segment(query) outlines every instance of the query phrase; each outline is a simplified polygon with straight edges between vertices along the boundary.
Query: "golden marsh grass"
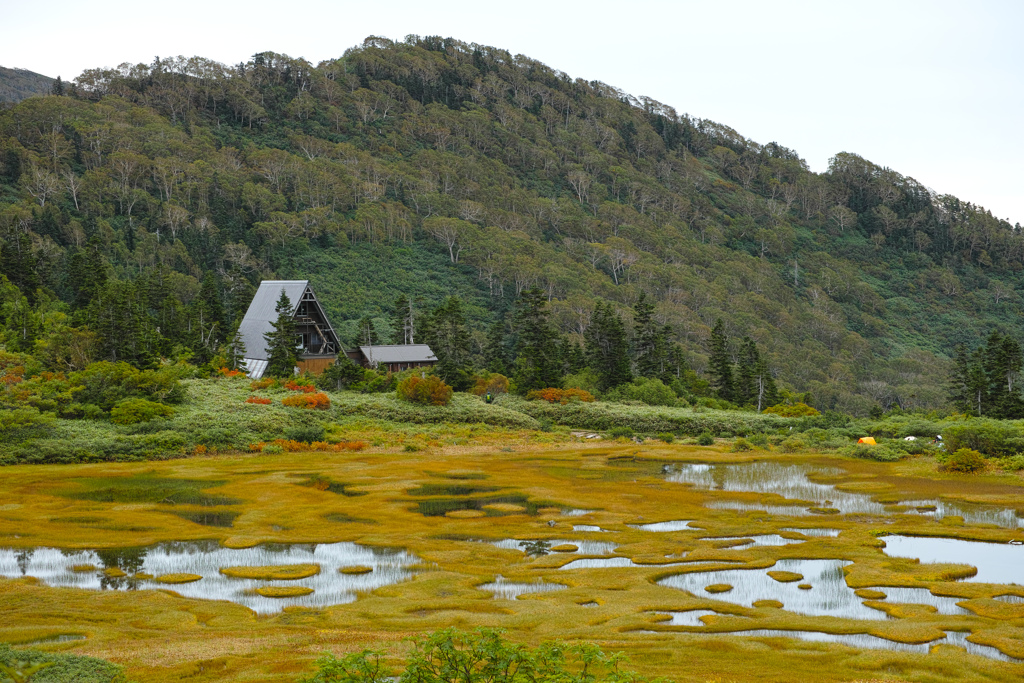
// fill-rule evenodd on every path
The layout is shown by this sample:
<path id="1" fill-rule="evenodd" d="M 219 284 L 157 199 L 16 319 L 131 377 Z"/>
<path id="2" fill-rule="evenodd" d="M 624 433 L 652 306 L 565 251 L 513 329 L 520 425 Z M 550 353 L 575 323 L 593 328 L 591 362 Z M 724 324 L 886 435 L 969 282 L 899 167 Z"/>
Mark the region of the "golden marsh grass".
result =
<path id="1" fill-rule="evenodd" d="M 381 649 L 396 667 L 410 647 L 407 637 L 450 626 L 504 628 L 511 639 L 532 645 L 551 639 L 595 642 L 607 651 L 625 651 L 636 671 L 686 681 L 1017 681 L 1024 675 L 1024 665 L 972 657 L 952 645 L 936 646 L 931 654 L 856 649 L 838 644 L 727 635 L 728 630 L 761 629 L 866 633 L 905 643 L 929 642 L 950 630 L 970 632 L 969 640 L 1024 659 L 1024 606 L 993 599 L 1016 588 L 950 580 L 964 575 L 963 565 L 929 565 L 882 554 L 878 534 L 938 535 L 1001 543 L 1024 538 L 1022 530 L 935 520 L 923 514 L 773 516 L 763 512 L 707 507 L 725 493 L 665 481 L 660 468 L 670 462 L 721 463 L 769 459 L 841 469 L 829 482 L 894 502 L 953 496 L 964 501 L 1024 509 L 1024 489 L 1016 475 L 963 476 L 936 472 L 933 460 L 918 458 L 887 464 L 818 456 L 756 452 L 728 453 L 723 446 L 617 443 L 536 442 L 527 431 L 448 445 L 434 427 L 429 439 L 381 437 L 383 445 L 358 453 L 298 453 L 207 456 L 162 462 L 6 467 L 0 482 L 0 547 L 140 548 L 166 541 L 214 540 L 234 549 L 265 543 L 329 543 L 346 541 L 413 552 L 421 560 L 414 578 L 361 595 L 355 602 L 317 608 L 292 608 L 264 616 L 232 602 L 186 599 L 170 590 L 98 591 L 43 586 L 30 577 L 0 579 L 0 640 L 21 641 L 24 634 L 82 633 L 86 639 L 52 647 L 120 662 L 137 681 L 293 681 L 308 673 L 318 653 Z M 745 567 L 764 572 L 782 559 L 842 559 L 849 589 L 924 588 L 960 601 L 965 613 L 943 614 L 922 607 L 876 602 L 895 618 L 870 621 L 796 614 L 770 593 L 747 605 L 726 604 L 710 593 L 690 594 L 655 583 L 669 574 Z M 561 569 L 581 554 L 557 553 L 536 557 L 483 542 L 500 539 L 610 541 L 631 566 Z M 490 501 L 506 492 L 521 496 L 521 502 L 487 502 L 524 509 L 423 509 L 421 501 L 461 501 L 443 486 L 467 480 L 502 490 L 467 494 Z M 512 583 L 558 583 L 566 588 L 503 601 L 481 587 L 500 576 Z M 716 610 L 700 627 L 666 626 L 657 611 Z M 171 512 L 184 505 L 198 512 L 237 512 L 229 527 L 210 526 Z M 773 547 L 716 543 L 713 538 L 748 538 L 767 533 L 802 541 Z M 143 500 L 106 500 L 118 479 L 143 482 Z M 638 530 L 632 525 L 694 519 L 687 530 L 663 533 Z M 839 529 L 839 537 L 802 536 L 785 527 Z M 345 496 L 307 483 L 312 479 L 344 483 Z M 392 443 L 422 442 L 422 450 L 406 453 Z M 369 438 L 370 426 L 352 430 L 351 438 Z M 170 489 L 182 502 L 151 498 Z M 762 504 L 771 496 L 728 495 Z M 413 496 L 408 492 L 424 486 L 436 497 Z M 602 528 L 605 532 L 573 530 L 576 524 Z M 103 492 L 71 497 L 73 491 Z"/>

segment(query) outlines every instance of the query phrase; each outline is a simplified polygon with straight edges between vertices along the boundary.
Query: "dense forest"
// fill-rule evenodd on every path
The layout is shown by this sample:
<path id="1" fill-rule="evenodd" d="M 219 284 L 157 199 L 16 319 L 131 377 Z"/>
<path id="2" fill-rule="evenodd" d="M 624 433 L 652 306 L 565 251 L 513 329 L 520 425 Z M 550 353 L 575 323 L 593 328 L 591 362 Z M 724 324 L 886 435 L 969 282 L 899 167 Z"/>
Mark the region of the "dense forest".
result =
<path id="1" fill-rule="evenodd" d="M 670 106 L 570 76 L 524 56 L 448 39 L 411 36 L 402 42 L 372 37 L 335 60 L 315 64 L 269 52 L 232 67 L 194 56 L 86 71 L 71 83 L 54 82 L 51 96 L 29 98 L 0 110 L 0 296 L 7 352 L 29 354 L 49 372 L 77 372 L 95 360 L 124 360 L 146 369 L 167 358 L 209 364 L 228 344 L 258 282 L 263 278 L 310 279 L 346 344 L 370 333 L 385 341 L 402 337 L 403 305 L 425 314 L 456 305 L 467 330 L 465 367 L 496 370 L 516 363 L 525 302 L 553 328 L 566 372 L 591 364 L 608 375 L 595 336 L 611 336 L 635 361 L 622 375 L 643 374 L 644 343 L 664 345 L 658 372 L 690 373 L 689 391 L 735 396 L 715 369 L 735 362 L 748 388 L 755 367 L 786 391 L 805 392 L 817 408 L 860 414 L 881 410 L 947 408 L 955 347 L 964 358 L 994 331 L 1016 338 L 1024 284 L 1024 235 L 985 210 L 850 153 L 837 153 L 825 173 L 813 174 L 795 151 L 776 143 L 758 144 L 722 124 L 681 114 Z"/>
<path id="2" fill-rule="evenodd" d="M 14 103 L 32 96 L 50 94 L 53 90 L 54 79 L 25 69 L 0 67 L 0 103 Z"/>

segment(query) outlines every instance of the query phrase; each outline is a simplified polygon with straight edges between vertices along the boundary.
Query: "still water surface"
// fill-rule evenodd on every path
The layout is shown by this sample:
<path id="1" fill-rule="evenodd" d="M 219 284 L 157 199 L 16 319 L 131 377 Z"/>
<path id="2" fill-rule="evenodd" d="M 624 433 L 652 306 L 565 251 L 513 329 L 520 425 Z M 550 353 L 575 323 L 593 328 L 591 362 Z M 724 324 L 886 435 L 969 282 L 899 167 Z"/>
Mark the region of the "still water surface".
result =
<path id="1" fill-rule="evenodd" d="M 418 561 L 417 557 L 404 551 L 374 548 L 350 543 L 316 544 L 268 544 L 242 549 L 223 548 L 215 541 L 165 543 L 143 548 L 96 550 L 65 550 L 54 548 L 16 549 L 0 548 L 0 577 L 33 576 L 50 586 L 105 590 L 168 589 L 190 598 L 233 601 L 261 613 L 276 612 L 287 606 L 321 607 L 355 601 L 358 594 L 408 579 L 413 573 L 410 567 Z M 316 564 L 320 566 L 320 574 L 296 581 L 268 581 L 232 578 L 220 574 L 219 568 L 237 566 L 276 566 L 294 564 Z M 304 586 L 315 590 L 312 594 L 298 597 L 275 599 L 256 595 L 251 591 L 264 586 Z M 132 578 L 137 572 L 156 576 L 183 573 L 200 575 L 204 578 L 192 583 L 165 585 L 152 580 Z M 368 574 L 339 574 L 340 568 L 353 566 L 373 568 Z M 124 577 L 107 577 L 102 570 L 116 567 L 129 575 Z M 74 565 L 93 565 L 97 569 L 89 571 L 73 571 Z"/>

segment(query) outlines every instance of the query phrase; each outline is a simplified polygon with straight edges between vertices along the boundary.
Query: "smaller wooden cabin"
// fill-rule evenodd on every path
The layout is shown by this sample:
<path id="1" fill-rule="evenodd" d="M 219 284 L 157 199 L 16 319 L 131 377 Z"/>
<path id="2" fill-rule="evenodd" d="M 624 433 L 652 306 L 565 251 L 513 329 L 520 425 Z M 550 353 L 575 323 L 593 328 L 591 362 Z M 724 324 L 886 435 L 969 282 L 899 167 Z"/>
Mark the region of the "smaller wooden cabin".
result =
<path id="1" fill-rule="evenodd" d="M 360 346 L 355 350 L 346 353 L 354 361 L 364 367 L 391 372 L 397 372 L 414 368 L 428 368 L 433 366 L 438 360 L 428 345 L 422 344 L 410 344 L 406 345 L 372 345 Z"/>
<path id="2" fill-rule="evenodd" d="M 271 332 L 277 319 L 276 305 L 283 289 L 291 304 L 293 319 L 296 325 L 296 345 L 299 350 L 298 370 L 319 374 L 332 365 L 344 350 L 335 332 L 307 280 L 296 281 L 272 280 L 262 281 L 239 327 L 245 350 L 244 364 L 247 374 L 254 379 L 259 379 L 265 371 L 269 360 L 269 354 L 264 334 Z"/>

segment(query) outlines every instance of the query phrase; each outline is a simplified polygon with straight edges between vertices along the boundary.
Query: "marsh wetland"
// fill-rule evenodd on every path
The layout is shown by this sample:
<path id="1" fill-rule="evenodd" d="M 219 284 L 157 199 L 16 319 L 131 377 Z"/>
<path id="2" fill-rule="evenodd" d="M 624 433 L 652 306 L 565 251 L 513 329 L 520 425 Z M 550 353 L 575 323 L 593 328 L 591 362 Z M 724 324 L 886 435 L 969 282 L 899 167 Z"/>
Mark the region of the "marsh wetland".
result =
<path id="1" fill-rule="evenodd" d="M 682 680 L 858 680 L 885 676 L 900 680 L 1019 680 L 1024 674 L 1024 550 L 1020 521 L 1024 487 L 1018 475 L 968 477 L 939 474 L 929 459 L 877 463 L 822 456 L 727 452 L 722 446 L 570 443 L 539 446 L 524 441 L 510 451 L 463 446 L 412 453 L 301 453 L 209 457 L 154 463 L 7 467 L 0 485 L 0 642 L 102 657 L 121 664 L 140 682 L 189 677 L 198 681 L 297 680 L 319 653 L 381 648 L 397 663 L 409 649 L 408 636 L 446 627 L 503 627 L 511 638 L 535 645 L 545 640 L 589 641 L 627 654 L 638 671 Z"/>

